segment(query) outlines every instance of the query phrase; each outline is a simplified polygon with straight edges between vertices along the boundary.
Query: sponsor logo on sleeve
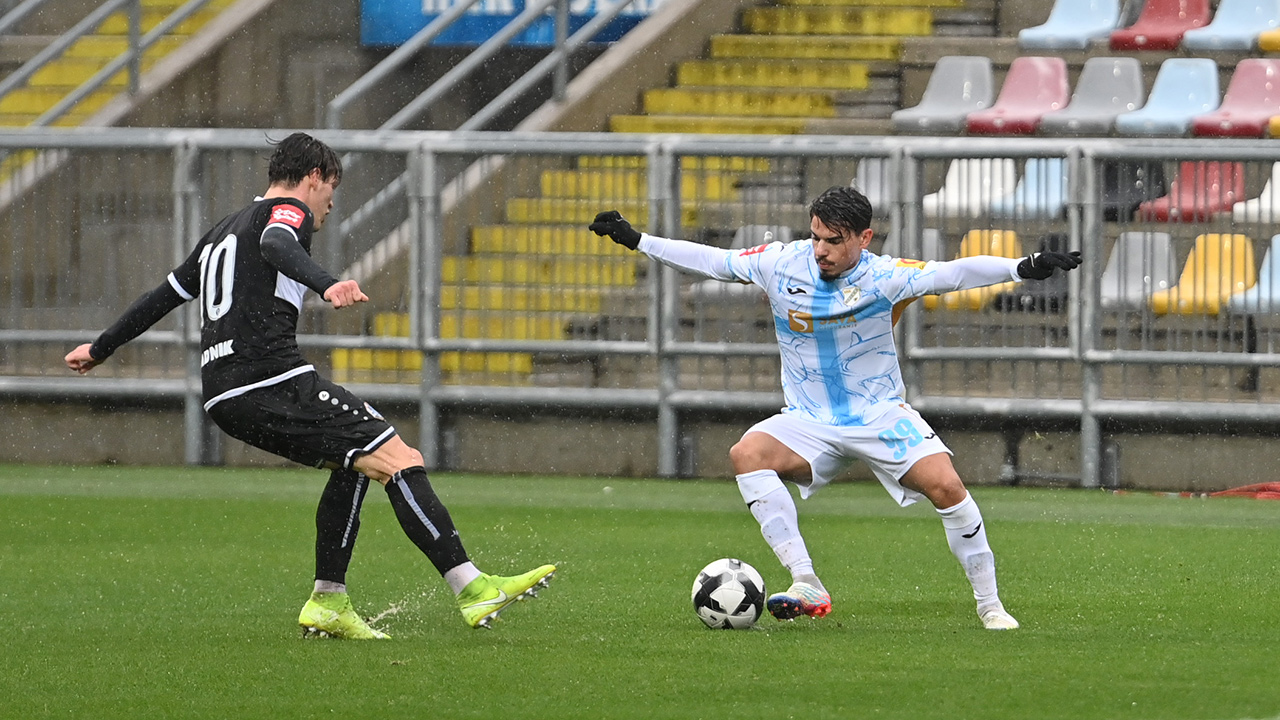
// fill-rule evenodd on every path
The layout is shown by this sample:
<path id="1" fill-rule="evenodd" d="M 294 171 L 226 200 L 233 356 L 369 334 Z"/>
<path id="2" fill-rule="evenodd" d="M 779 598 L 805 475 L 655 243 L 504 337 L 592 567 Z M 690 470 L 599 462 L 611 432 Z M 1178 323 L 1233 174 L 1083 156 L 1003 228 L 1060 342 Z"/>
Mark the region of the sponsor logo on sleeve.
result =
<path id="1" fill-rule="evenodd" d="M 300 229 L 305 219 L 305 215 L 303 211 L 293 205 L 282 204 L 273 208 L 271 215 L 270 222 L 274 223 L 279 222 L 290 226 L 296 229 Z"/>
<path id="2" fill-rule="evenodd" d="M 766 245 L 760 245 L 744 250 L 739 253 L 739 256 L 744 257 L 760 253 L 767 249 L 769 245 L 765 244 Z"/>
<path id="3" fill-rule="evenodd" d="M 926 261 L 910 259 L 899 259 L 896 264 L 897 267 L 904 267 L 918 269 L 922 269 L 926 266 Z"/>

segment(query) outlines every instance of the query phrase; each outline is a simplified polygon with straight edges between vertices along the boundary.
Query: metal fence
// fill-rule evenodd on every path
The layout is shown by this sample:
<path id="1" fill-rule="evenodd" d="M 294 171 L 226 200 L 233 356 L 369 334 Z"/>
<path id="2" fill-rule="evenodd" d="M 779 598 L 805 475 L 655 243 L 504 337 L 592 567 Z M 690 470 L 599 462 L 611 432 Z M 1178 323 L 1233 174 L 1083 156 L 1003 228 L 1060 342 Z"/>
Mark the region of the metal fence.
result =
<path id="1" fill-rule="evenodd" d="M 774 319 L 758 289 L 679 276 L 584 230 L 598 210 L 615 208 L 649 232 L 732 248 L 808 236 L 807 200 L 828 186 L 854 183 L 870 196 L 877 210 L 875 251 L 928 260 L 975 254 L 1019 256 L 1042 248 L 1081 249 L 1086 265 L 1063 279 L 927 297 L 909 307 L 898 330 L 910 402 L 929 415 L 1079 423 L 1083 485 L 1103 482 L 1104 429 L 1112 423 L 1280 421 L 1280 295 L 1271 296 L 1280 256 L 1273 252 L 1273 174 L 1280 148 L 1261 142 L 793 137 L 759 138 L 566 134 L 326 132 L 320 135 L 354 161 L 338 195 L 346 209 L 377 205 L 357 236 L 317 235 L 314 256 L 362 282 L 373 303 L 336 314 L 313 304 L 304 309 L 300 340 L 318 366 L 369 399 L 418 403 L 427 462 L 439 463 L 441 409 L 471 405 L 642 410 L 656 417 L 661 475 L 681 475 L 681 419 L 694 412 L 774 412 L 781 404 Z M 67 378 L 59 358 L 75 342 L 90 340 L 138 294 L 158 284 L 211 223 L 265 189 L 266 133 L 258 131 L 109 130 L 0 133 L 0 395 L 58 399 L 98 396 L 184 400 L 187 461 L 217 459 L 200 408 L 197 334 L 191 313 L 175 313 L 88 378 Z M 371 191 L 402 175 L 395 197 L 371 204 Z"/>

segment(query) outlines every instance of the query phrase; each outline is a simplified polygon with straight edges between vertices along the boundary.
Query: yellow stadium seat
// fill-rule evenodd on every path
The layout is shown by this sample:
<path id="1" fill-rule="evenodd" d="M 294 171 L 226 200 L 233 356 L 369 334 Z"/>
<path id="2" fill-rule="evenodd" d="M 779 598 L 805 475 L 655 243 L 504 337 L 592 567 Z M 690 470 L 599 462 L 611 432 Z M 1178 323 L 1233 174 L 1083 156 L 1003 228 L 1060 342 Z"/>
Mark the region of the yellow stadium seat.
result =
<path id="1" fill-rule="evenodd" d="M 970 230 L 963 239 L 958 257 L 972 257 L 980 255 L 990 255 L 1008 258 L 1021 258 L 1024 254 L 1016 232 L 1004 230 Z M 1009 290 L 1016 286 L 1016 282 L 1011 281 L 992 286 L 955 291 L 938 296 L 926 296 L 924 300 L 925 308 L 930 311 L 940 306 L 953 310 L 959 309 L 975 311 L 981 310 L 985 306 L 998 294 Z"/>
<path id="2" fill-rule="evenodd" d="M 1176 286 L 1153 294 L 1150 301 L 1153 312 L 1159 315 L 1173 314 L 1184 315 L 1217 315 L 1230 296 L 1245 291 L 1256 283 L 1253 240 L 1242 234 L 1210 234 L 1198 235 Z"/>
<path id="3" fill-rule="evenodd" d="M 1263 52 L 1272 53 L 1280 52 L 1280 29 L 1272 29 L 1260 33 L 1258 37 L 1258 46 Z"/>

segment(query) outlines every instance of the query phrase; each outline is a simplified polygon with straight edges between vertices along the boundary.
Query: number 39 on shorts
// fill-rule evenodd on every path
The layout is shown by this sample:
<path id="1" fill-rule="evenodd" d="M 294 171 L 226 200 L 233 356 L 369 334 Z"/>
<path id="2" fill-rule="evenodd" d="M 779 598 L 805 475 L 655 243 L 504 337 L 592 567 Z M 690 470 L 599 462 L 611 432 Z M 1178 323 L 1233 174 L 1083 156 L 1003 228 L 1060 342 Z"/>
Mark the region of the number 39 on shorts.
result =
<path id="1" fill-rule="evenodd" d="M 902 460 L 907 452 L 908 448 L 917 446 L 924 440 L 923 436 L 910 420 L 902 418 L 895 423 L 892 429 L 880 433 L 878 437 L 888 448 L 894 452 L 894 460 Z"/>

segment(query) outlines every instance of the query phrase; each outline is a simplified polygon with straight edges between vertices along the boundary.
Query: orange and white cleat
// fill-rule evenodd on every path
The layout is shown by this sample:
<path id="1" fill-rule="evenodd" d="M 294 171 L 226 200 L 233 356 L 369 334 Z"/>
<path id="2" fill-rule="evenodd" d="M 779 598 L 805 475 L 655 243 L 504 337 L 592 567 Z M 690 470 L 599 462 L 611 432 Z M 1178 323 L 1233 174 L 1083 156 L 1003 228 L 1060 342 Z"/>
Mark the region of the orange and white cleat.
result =
<path id="1" fill-rule="evenodd" d="M 765 602 L 768 610 L 777 620 L 790 620 L 803 615 L 816 618 L 825 617 L 832 609 L 830 595 L 823 589 L 809 583 L 796 581 L 786 591 L 770 595 Z"/>

